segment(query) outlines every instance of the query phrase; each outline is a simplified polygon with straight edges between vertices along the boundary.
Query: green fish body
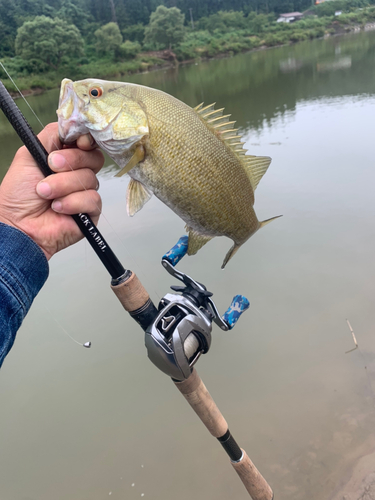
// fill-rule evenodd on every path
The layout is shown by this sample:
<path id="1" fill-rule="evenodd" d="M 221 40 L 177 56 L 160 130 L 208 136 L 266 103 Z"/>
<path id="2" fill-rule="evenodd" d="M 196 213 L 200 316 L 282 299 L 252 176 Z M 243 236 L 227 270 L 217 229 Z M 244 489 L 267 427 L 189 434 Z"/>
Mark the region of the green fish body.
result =
<path id="1" fill-rule="evenodd" d="M 214 105 L 206 106 L 200 105 L 193 109 L 177 99 L 159 90 L 133 84 L 90 79 L 73 83 L 66 79 L 62 83 L 58 113 L 60 135 L 63 142 L 75 141 L 78 136 L 89 132 L 100 146 L 122 169 L 118 175 L 129 174 L 131 178 L 127 195 L 127 209 L 130 216 L 134 215 L 154 194 L 184 220 L 189 234 L 188 255 L 194 254 L 214 236 L 227 236 L 235 243 L 224 259 L 222 269 L 241 245 L 261 227 L 273 219 L 259 222 L 254 210 L 254 191 L 271 162 L 271 158 L 246 155 L 241 138 L 233 127 L 235 122 L 229 121 L 229 115 L 223 115 L 223 109 L 215 110 Z"/>

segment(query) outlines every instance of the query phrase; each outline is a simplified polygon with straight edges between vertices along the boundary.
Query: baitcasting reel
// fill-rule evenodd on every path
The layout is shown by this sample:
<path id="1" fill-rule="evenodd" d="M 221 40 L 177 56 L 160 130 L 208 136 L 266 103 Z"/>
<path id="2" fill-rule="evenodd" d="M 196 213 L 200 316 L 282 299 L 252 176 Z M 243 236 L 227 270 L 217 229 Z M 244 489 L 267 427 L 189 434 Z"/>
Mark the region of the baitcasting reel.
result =
<path id="1" fill-rule="evenodd" d="M 179 241 L 162 259 L 162 265 L 171 275 L 182 282 L 185 286 L 171 286 L 172 291 L 181 292 L 181 295 L 169 293 L 164 296 L 159 303 L 158 314 L 153 322 L 147 329 L 145 335 L 145 343 L 150 360 L 162 371 L 176 380 L 184 380 L 190 376 L 193 366 L 202 354 L 208 352 L 211 342 L 212 322 L 216 323 L 222 330 L 227 331 L 233 328 L 240 316 L 250 305 L 248 299 L 241 295 L 236 295 L 226 313 L 221 317 L 211 297 L 213 294 L 202 284 L 174 268 L 186 253 L 188 246 L 188 236 L 183 236 Z"/>

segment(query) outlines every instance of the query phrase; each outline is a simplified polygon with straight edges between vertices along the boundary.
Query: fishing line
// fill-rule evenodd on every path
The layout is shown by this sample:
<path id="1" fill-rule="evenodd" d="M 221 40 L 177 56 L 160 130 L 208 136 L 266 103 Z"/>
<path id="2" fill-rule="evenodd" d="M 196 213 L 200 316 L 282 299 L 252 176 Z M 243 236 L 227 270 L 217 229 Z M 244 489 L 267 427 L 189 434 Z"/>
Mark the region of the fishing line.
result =
<path id="1" fill-rule="evenodd" d="M 99 207 L 94 200 L 94 204 L 98 210 L 100 214 L 119 241 L 122 247 L 126 253 L 128 258 L 134 262 L 138 270 L 140 275 L 147 279 L 147 277 L 145 273 L 134 257 L 129 253 L 125 243 L 109 221 L 105 215 L 100 207 Z M 0 65 L 6 74 L 9 79 L 12 83 L 23 100 L 31 111 L 34 116 L 37 120 L 43 130 L 45 127 L 44 125 L 30 105 L 21 91 L 14 80 L 9 73 L 2 62 L 0 60 Z M 84 191 L 88 192 L 88 189 L 84 186 L 76 172 L 68 160 L 66 162 L 70 169 L 75 175 L 79 183 L 84 190 Z M 61 149 L 52 138 L 52 142 L 56 149 L 57 150 L 62 150 Z M 154 288 L 155 295 L 160 299 L 161 297 L 159 293 Z"/>
<path id="2" fill-rule="evenodd" d="M 47 311 L 51 317 L 61 330 L 73 341 L 79 345 L 84 347 L 86 348 L 90 348 L 91 346 L 91 341 L 88 341 L 84 343 L 82 343 L 73 338 L 66 330 L 62 325 L 55 317 L 46 305 L 44 305 L 44 307 Z"/>

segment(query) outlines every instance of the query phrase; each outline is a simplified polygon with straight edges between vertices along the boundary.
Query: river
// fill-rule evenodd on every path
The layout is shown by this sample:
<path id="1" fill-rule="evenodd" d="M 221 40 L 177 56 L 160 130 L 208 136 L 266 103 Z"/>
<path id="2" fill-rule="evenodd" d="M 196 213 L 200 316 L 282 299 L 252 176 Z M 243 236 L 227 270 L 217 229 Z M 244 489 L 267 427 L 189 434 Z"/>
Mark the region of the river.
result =
<path id="1" fill-rule="evenodd" d="M 226 418 L 233 434 L 272 486 L 277 500 L 323 500 L 332 498 L 345 483 L 358 458 L 374 450 L 375 366 L 374 327 L 375 323 L 374 198 L 375 32 L 369 32 L 265 50 L 130 77 L 131 81 L 164 90 L 191 105 L 215 102 L 232 115 L 245 139 L 250 154 L 272 156 L 272 164 L 256 190 L 255 208 L 260 221 L 283 213 L 283 217 L 255 234 L 240 250 L 223 272 L 219 267 L 232 242 L 217 237 L 193 257 L 183 259 L 178 268 L 207 285 L 223 313 L 236 293 L 244 293 L 252 305 L 230 334 L 214 328 L 212 348 L 197 364 L 198 371 Z M 138 499 L 168 500 L 248 498 L 219 444 L 212 438 L 169 380 L 148 361 L 141 331 L 122 309 L 109 287 L 109 276 L 85 241 L 55 256 L 50 264 L 50 277 L 23 324 L 14 347 L 3 366 L 0 381 L 0 472 L 1 498 L 9 500 L 67 500 Z M 160 258 L 184 232 L 184 222 L 154 197 L 133 219 L 126 216 L 126 178 L 114 178 L 115 167 L 109 159 L 100 175 L 103 215 L 99 227 L 124 266 L 136 272 L 156 303 L 176 283 L 161 267 Z M 5 120 L 0 116 L 0 172 L 4 173 L 20 143 Z M 54 120 L 59 90 L 27 99 L 44 124 Z M 18 103 L 36 131 L 39 125 L 19 99 Z M 345 318 L 350 320 L 360 348 L 347 354 L 355 346 Z M 82 342 L 92 341 L 91 350 L 76 345 L 63 331 Z"/>

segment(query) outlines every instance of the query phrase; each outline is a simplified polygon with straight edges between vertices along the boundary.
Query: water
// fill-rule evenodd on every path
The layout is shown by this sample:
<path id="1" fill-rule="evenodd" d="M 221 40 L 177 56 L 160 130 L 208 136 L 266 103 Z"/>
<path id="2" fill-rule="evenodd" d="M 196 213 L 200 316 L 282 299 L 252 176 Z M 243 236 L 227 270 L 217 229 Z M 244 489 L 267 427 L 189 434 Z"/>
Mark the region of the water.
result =
<path id="1" fill-rule="evenodd" d="M 301 44 L 135 76 L 132 81 L 163 89 L 193 106 L 203 101 L 225 107 L 237 121 L 251 154 L 270 155 L 274 160 L 256 191 L 256 210 L 260 220 L 280 214 L 285 215 L 252 237 L 223 272 L 220 265 L 231 243 L 223 238 L 213 240 L 194 257 L 183 260 L 178 267 L 208 285 L 221 312 L 225 310 L 236 293 L 248 295 L 252 307 L 230 334 L 214 329 L 212 351 L 200 360 L 197 369 L 228 421 L 233 434 L 271 484 L 278 500 L 330 499 L 348 476 L 358 457 L 370 452 L 374 441 L 375 374 L 374 323 L 374 200 L 373 119 L 375 112 L 375 32 Z M 142 333 L 124 311 L 109 289 L 109 277 L 87 243 L 83 242 L 53 257 L 49 279 L 34 304 L 1 371 L 0 462 L 1 497 L 10 500 L 81 500 L 150 498 L 168 500 L 248 498 L 219 444 L 211 437 L 166 376 L 156 370 L 147 359 Z M 132 220 L 126 216 L 126 179 L 114 179 L 110 160 L 100 177 L 105 219 L 100 221 L 100 229 L 126 268 L 134 269 L 156 303 L 175 281 L 161 268 L 160 258 L 184 232 L 184 223 L 154 197 Z M 19 143 L 4 118 L 0 116 L 0 170 L 4 173 Z M 55 119 L 58 90 L 28 99 L 44 123 Z M 92 340 L 91 350 L 80 348 L 62 333 L 60 325 L 81 342 Z M 354 346 L 345 318 L 350 320 L 361 349 L 345 355 Z M 21 101 L 17 101 L 36 130 L 38 126 Z"/>

